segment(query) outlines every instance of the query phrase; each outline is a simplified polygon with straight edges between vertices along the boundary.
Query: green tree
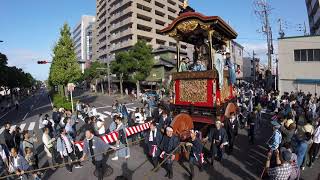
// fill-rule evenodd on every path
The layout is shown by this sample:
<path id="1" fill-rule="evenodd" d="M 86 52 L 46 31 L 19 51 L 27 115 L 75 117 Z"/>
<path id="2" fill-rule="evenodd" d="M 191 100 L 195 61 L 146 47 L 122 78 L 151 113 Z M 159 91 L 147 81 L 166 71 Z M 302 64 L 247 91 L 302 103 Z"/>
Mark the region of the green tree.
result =
<path id="1" fill-rule="evenodd" d="M 122 87 L 122 83 L 123 79 L 132 81 L 132 82 L 136 83 L 137 89 L 137 91 L 138 95 L 140 91 L 140 81 L 145 80 L 145 78 L 149 76 L 151 70 L 154 62 L 154 57 L 152 53 L 152 49 L 151 45 L 148 45 L 145 41 L 141 41 L 139 40 L 129 51 L 125 51 L 117 53 L 115 59 L 116 60 L 111 63 L 111 69 L 112 73 L 117 74 L 118 77 L 120 77 L 120 90 L 122 94 L 123 92 Z"/>
<path id="2" fill-rule="evenodd" d="M 112 73 L 117 75 L 117 77 L 120 77 L 120 91 L 122 96 L 123 94 L 123 79 L 124 79 L 128 80 L 129 78 L 130 73 L 133 73 L 135 64 L 132 57 L 130 57 L 130 55 L 128 51 L 123 51 L 116 54 L 115 61 L 112 61 L 110 65 L 110 68 Z"/>
<path id="3" fill-rule="evenodd" d="M 6 78 L 8 69 L 7 64 L 8 59 L 7 58 L 5 54 L 0 53 L 0 88 L 1 86 L 5 86 L 7 85 Z"/>
<path id="4" fill-rule="evenodd" d="M 81 75 L 81 72 L 79 64 L 77 62 L 77 57 L 76 57 L 74 45 L 71 36 L 70 27 L 65 23 L 62 28 L 60 32 L 60 38 L 53 49 L 53 58 L 52 63 L 50 68 L 49 81 L 51 85 L 57 85 L 57 86 L 61 85 L 63 86 L 65 95 L 67 96 L 67 94 L 65 86 L 69 83 L 75 82 L 80 79 Z"/>
<path id="5" fill-rule="evenodd" d="M 154 57 L 152 53 L 152 46 L 147 44 L 145 41 L 138 41 L 129 52 L 130 56 L 133 58 L 135 65 L 134 71 L 132 75 L 132 78 L 135 83 L 136 83 L 137 89 L 137 93 L 139 96 L 140 90 L 140 81 L 145 80 L 149 75 L 154 63 Z"/>

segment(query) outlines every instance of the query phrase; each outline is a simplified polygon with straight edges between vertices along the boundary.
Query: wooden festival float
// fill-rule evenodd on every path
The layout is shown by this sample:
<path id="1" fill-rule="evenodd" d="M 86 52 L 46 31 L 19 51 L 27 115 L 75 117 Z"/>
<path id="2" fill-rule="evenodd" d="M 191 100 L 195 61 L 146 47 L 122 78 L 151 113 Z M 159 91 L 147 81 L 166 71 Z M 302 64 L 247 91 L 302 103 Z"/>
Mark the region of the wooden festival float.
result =
<path id="1" fill-rule="evenodd" d="M 177 18 L 173 20 L 169 26 L 161 30 L 161 33 L 168 35 L 176 40 L 177 50 L 177 71 L 178 71 L 181 63 L 180 52 L 180 47 L 181 43 L 185 43 L 193 45 L 195 50 L 192 61 L 194 62 L 200 59 L 204 60 L 207 67 L 206 71 L 196 71 L 174 72 L 172 76 L 174 83 L 174 92 L 175 96 L 172 105 L 174 112 L 174 119 L 172 124 L 175 134 L 180 135 L 181 140 L 186 140 L 189 136 L 189 129 L 195 129 L 200 130 L 205 135 L 206 129 L 217 120 L 223 121 L 226 116 L 231 112 L 236 111 L 235 94 L 233 85 L 229 83 L 229 77 L 228 70 L 224 69 L 224 58 L 217 59 L 224 53 L 219 54 L 221 47 L 230 48 L 230 40 L 237 38 L 237 33 L 224 21 L 218 16 L 205 16 L 195 11 L 189 6 L 184 3 L 184 7 Z"/>

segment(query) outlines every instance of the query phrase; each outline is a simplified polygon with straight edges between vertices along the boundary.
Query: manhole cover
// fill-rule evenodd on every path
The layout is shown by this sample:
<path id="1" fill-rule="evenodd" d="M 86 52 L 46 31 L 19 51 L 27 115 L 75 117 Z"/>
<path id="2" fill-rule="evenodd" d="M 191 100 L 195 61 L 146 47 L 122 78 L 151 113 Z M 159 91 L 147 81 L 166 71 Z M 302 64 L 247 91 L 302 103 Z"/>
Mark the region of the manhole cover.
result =
<path id="1" fill-rule="evenodd" d="M 108 177 L 113 174 L 113 168 L 111 166 L 107 165 L 106 164 L 106 168 L 102 171 L 104 171 L 104 177 Z M 98 173 L 97 169 L 95 169 L 94 174 L 95 177 L 98 177 Z"/>

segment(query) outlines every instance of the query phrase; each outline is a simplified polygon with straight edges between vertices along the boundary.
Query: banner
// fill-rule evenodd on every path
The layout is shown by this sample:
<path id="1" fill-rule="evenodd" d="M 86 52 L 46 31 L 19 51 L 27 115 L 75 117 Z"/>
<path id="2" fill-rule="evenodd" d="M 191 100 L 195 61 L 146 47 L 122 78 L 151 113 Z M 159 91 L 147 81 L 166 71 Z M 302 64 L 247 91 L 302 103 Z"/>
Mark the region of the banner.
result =
<path id="1" fill-rule="evenodd" d="M 139 125 L 130 127 L 127 127 L 125 130 L 127 138 L 128 137 L 132 135 L 146 130 L 149 129 L 150 125 L 150 122 Z M 117 141 L 119 135 L 117 131 L 104 135 L 99 137 L 104 141 L 104 142 L 109 144 Z M 83 147 L 84 145 L 83 141 L 77 141 L 79 142 L 75 142 L 75 146 L 77 146 L 79 150 L 79 151 L 83 151 Z"/>

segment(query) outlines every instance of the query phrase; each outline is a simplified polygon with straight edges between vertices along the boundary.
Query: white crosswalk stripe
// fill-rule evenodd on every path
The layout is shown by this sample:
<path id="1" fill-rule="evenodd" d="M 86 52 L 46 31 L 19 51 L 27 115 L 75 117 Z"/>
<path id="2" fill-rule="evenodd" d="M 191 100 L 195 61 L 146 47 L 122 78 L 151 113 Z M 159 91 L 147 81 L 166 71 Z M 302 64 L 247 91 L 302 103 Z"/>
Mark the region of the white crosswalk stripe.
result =
<path id="1" fill-rule="evenodd" d="M 34 128 L 36 123 L 35 122 L 31 122 L 28 128 L 29 131 L 32 131 Z"/>
<path id="2" fill-rule="evenodd" d="M 20 125 L 21 133 L 23 131 L 26 125 L 26 123 L 24 123 Z"/>
<path id="3" fill-rule="evenodd" d="M 104 111 L 104 113 L 110 116 L 112 115 L 112 113 L 108 111 Z"/>
<path id="4" fill-rule="evenodd" d="M 134 107 L 132 108 L 127 108 L 127 110 L 132 111 L 136 111 L 136 108 Z"/>
<path id="5" fill-rule="evenodd" d="M 5 129 L 5 127 L 2 127 L 0 130 L 0 135 Z"/>
<path id="6" fill-rule="evenodd" d="M 15 130 L 16 126 L 17 125 L 12 125 L 10 129 L 11 132 Z"/>
<path id="7" fill-rule="evenodd" d="M 104 119 L 108 117 L 108 116 L 105 115 L 101 113 L 97 113 L 100 117 L 100 118 Z"/>

